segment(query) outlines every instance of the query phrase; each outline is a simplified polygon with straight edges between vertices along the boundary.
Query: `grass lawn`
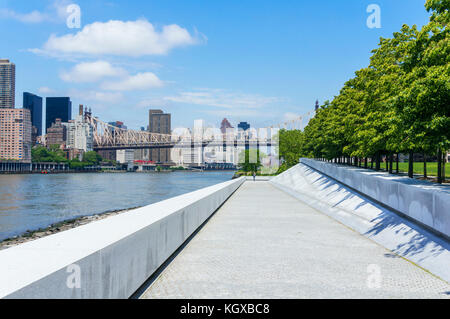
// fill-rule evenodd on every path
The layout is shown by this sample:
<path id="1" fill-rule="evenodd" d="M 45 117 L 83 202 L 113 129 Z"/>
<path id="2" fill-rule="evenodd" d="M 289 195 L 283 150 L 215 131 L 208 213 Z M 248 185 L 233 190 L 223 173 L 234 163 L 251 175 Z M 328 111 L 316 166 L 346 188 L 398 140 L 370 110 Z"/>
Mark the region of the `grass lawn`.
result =
<path id="1" fill-rule="evenodd" d="M 437 176 L 437 163 L 429 162 L 431 163 L 427 163 L 427 172 L 428 176 Z M 424 173 L 424 163 L 422 162 L 416 162 L 418 163 L 414 163 L 414 174 L 423 175 Z M 400 172 L 408 172 L 409 163 L 399 163 L 399 168 Z M 446 163 L 445 167 L 446 171 L 446 177 L 450 177 L 450 163 Z M 387 166 L 383 162 L 381 166 L 383 170 Z M 396 169 L 396 164 L 394 161 L 394 173 Z"/>

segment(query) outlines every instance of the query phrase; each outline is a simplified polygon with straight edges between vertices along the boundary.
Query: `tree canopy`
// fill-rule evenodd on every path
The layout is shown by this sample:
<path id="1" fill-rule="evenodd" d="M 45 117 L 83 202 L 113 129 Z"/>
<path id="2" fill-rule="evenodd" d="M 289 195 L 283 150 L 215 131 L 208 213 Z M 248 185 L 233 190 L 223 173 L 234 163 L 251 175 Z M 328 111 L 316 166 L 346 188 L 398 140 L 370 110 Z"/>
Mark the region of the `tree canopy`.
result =
<path id="1" fill-rule="evenodd" d="M 431 15 L 429 23 L 422 27 L 404 25 L 399 32 L 395 32 L 392 38 L 381 38 L 378 46 L 373 52 L 368 66 L 356 72 L 354 77 L 346 82 L 339 94 L 331 102 L 327 102 L 321 107 L 305 129 L 302 139 L 304 143 L 302 147 L 303 155 L 331 160 L 342 157 L 353 157 L 364 158 L 403 152 L 420 152 L 426 154 L 435 154 L 439 150 L 444 151 L 450 148 L 450 41 L 449 16 L 450 0 L 427 0 L 425 6 Z"/>

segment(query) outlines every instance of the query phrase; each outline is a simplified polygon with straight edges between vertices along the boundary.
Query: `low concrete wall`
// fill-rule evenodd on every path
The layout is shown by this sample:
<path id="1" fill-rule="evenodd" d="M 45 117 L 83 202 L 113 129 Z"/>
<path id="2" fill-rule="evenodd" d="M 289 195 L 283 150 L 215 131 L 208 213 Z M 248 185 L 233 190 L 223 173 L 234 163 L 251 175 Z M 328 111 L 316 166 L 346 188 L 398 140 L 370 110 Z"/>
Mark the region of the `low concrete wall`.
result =
<path id="1" fill-rule="evenodd" d="M 308 159 L 300 159 L 301 163 L 309 166 L 314 169 L 323 173 L 375 200 L 397 211 L 445 236 L 447 239 L 450 238 L 450 189 L 449 187 L 416 180 L 405 177 L 394 176 L 383 172 L 376 172 L 369 170 L 353 167 L 347 167 L 329 163 Z"/>
<path id="2" fill-rule="evenodd" d="M 409 260 L 450 283 L 450 242 L 430 231 L 371 200 L 332 178 L 304 164 L 300 164 L 274 178 L 269 183 L 286 192 L 319 211 L 383 246 L 389 250 Z"/>
<path id="3" fill-rule="evenodd" d="M 11 248 L 0 252 L 0 298 L 129 298 L 226 200 L 245 182 L 244 177 L 233 181 L 220 184 L 96 222 Z"/>
<path id="4" fill-rule="evenodd" d="M 273 177 L 271 176 L 256 176 L 255 181 L 270 181 Z M 247 176 L 246 179 L 248 181 L 254 181 L 253 177 L 251 176 Z"/>

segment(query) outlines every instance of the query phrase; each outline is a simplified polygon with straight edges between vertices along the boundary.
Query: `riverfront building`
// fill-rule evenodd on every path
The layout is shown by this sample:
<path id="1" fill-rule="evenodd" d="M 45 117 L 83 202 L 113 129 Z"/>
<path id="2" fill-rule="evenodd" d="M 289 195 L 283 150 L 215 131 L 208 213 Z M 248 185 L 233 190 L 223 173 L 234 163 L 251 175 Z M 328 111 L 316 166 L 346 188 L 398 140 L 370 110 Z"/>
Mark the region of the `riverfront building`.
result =
<path id="1" fill-rule="evenodd" d="M 62 123 L 63 122 L 68 123 L 72 118 L 72 103 L 69 97 L 46 97 L 46 129 L 49 129 L 56 120 L 56 119 L 60 119 Z"/>
<path id="2" fill-rule="evenodd" d="M 67 140 L 67 125 L 66 123 L 62 123 L 61 119 L 57 118 L 50 128 L 47 129 L 46 142 L 46 146 L 59 145 L 65 145 L 65 144 Z"/>
<path id="3" fill-rule="evenodd" d="M 31 115 L 29 109 L 0 108 L 0 159 L 5 160 L 12 160 L 27 163 L 31 163 Z"/>
<path id="4" fill-rule="evenodd" d="M 67 140 L 66 147 L 69 149 L 74 149 L 79 150 L 83 152 L 88 152 L 93 151 L 93 128 L 90 124 L 85 121 L 85 117 L 83 115 L 79 115 L 75 120 L 70 121 L 67 125 Z"/>
<path id="5" fill-rule="evenodd" d="M 16 69 L 15 65 L 8 60 L 4 59 L 0 59 L 0 108 L 15 108 L 15 75 Z"/>
<path id="6" fill-rule="evenodd" d="M 165 113 L 161 110 L 151 109 L 149 112 L 149 124 L 148 131 L 152 133 L 163 134 L 171 134 L 171 114 Z M 144 150 L 135 150 L 134 155 L 135 160 L 150 161 L 155 163 L 166 164 L 171 163 L 170 149 L 152 149 L 148 150 L 142 149 Z"/>
<path id="7" fill-rule="evenodd" d="M 32 127 L 36 129 L 36 136 L 42 136 L 43 134 L 42 115 L 43 117 L 42 108 L 42 101 L 43 101 L 42 97 L 36 95 L 28 92 L 23 92 L 23 108 L 29 109 L 31 113 L 31 117 Z"/>
<path id="8" fill-rule="evenodd" d="M 134 150 L 130 150 L 128 149 L 126 150 L 117 150 L 116 159 L 120 164 L 126 164 L 133 163 L 134 161 Z"/>
<path id="9" fill-rule="evenodd" d="M 155 110 L 151 109 L 150 111 L 149 109 L 149 132 L 153 133 L 166 134 L 171 134 L 171 114 L 164 113 L 162 110 Z"/>

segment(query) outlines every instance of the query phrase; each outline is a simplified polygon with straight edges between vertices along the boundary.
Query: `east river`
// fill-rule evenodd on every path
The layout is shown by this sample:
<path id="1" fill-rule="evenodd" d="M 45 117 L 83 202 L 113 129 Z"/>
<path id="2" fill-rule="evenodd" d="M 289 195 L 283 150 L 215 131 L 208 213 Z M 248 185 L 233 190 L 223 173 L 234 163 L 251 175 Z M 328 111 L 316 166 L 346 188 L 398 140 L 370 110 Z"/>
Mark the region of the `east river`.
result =
<path id="1" fill-rule="evenodd" d="M 234 172 L 188 172 L 180 171 L 171 173 L 102 173 L 80 174 L 40 175 L 0 175 L 0 241 L 18 235 L 22 234 L 28 230 L 34 230 L 47 227 L 51 224 L 84 216 L 148 205 L 176 196 L 227 181 L 231 180 Z"/>

